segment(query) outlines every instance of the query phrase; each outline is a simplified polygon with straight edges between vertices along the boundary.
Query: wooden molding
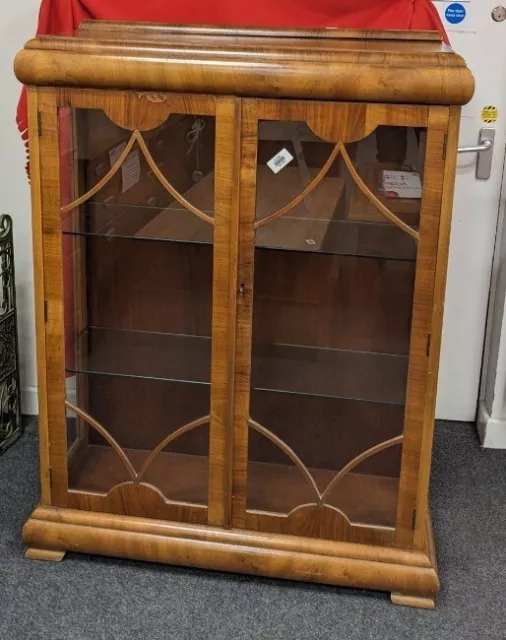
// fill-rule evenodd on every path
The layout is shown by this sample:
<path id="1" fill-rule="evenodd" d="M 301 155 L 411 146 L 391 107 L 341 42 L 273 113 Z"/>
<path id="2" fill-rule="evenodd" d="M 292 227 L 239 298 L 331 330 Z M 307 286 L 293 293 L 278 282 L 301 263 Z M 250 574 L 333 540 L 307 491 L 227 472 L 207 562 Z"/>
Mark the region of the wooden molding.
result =
<path id="1" fill-rule="evenodd" d="M 105 31 L 95 25 L 75 37 L 42 36 L 29 41 L 15 59 L 15 73 L 24 84 L 147 91 L 152 96 L 160 93 L 177 91 L 207 94 L 313 99 L 422 104 L 465 104 L 473 95 L 474 80 L 463 60 L 435 36 L 370 32 L 330 30 L 235 30 L 206 27 L 164 27 L 141 30 L 118 26 Z"/>
<path id="2" fill-rule="evenodd" d="M 254 27 L 170 24 L 125 22 L 119 21 L 86 20 L 80 24 L 80 34 L 93 33 L 117 33 L 151 37 L 171 35 L 175 34 L 197 36 L 215 35 L 230 36 L 263 37 L 262 36 L 308 39 L 316 38 L 356 40 L 372 39 L 437 42 L 442 44 L 442 37 L 439 32 L 420 30 L 416 31 L 386 30 L 381 31 L 360 29 L 340 29 L 332 27 L 322 28 L 270 28 Z"/>
<path id="3" fill-rule="evenodd" d="M 410 595 L 409 602 L 397 597 L 396 603 L 412 606 L 426 606 L 426 601 L 435 598 L 439 585 L 437 575 L 426 550 L 420 552 L 318 540 L 309 540 L 288 536 L 247 532 L 194 525 L 186 525 L 127 516 L 121 516 L 39 507 L 25 525 L 23 532 L 24 541 L 30 548 L 43 549 L 49 555 L 67 550 L 162 562 L 172 564 L 293 579 L 362 588 L 372 588 Z"/>

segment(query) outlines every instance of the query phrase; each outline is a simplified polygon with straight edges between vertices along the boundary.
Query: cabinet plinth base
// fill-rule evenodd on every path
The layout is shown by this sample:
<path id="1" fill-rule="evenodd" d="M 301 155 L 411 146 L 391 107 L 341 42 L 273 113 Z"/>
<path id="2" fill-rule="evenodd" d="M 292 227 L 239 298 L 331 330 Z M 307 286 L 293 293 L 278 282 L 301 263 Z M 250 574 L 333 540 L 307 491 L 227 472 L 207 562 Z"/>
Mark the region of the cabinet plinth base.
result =
<path id="1" fill-rule="evenodd" d="M 61 551 L 49 549 L 45 549 L 30 547 L 25 551 L 25 556 L 27 559 L 59 562 L 63 560 L 66 554 L 66 551 Z"/>
<path id="2" fill-rule="evenodd" d="M 64 554 L 62 550 L 161 562 L 183 566 L 345 586 L 391 591 L 393 603 L 426 608 L 433 607 L 439 584 L 435 562 L 430 522 L 427 518 L 425 546 L 423 550 L 409 550 L 352 543 L 202 526 L 136 517 L 49 507 L 38 507 L 24 526 L 23 539 L 29 547 L 28 557 L 61 559 Z"/>

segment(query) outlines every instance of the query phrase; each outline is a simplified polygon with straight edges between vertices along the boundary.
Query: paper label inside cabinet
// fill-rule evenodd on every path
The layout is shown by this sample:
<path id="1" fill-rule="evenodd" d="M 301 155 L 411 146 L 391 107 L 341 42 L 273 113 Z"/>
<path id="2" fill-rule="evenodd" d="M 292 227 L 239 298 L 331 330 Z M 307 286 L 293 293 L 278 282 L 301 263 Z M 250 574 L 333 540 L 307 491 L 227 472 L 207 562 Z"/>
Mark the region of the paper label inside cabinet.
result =
<path id="1" fill-rule="evenodd" d="M 127 157 L 121 167 L 122 183 L 122 193 L 124 193 L 139 182 L 141 177 L 140 154 L 138 149 L 134 149 Z M 116 163 L 128 144 L 124 142 L 109 150 L 109 156 L 111 167 Z"/>
<path id="2" fill-rule="evenodd" d="M 383 182 L 382 186 L 385 197 L 394 198 L 403 198 L 420 199 L 422 191 L 420 177 L 416 172 L 394 171 L 383 170 Z"/>
<path id="3" fill-rule="evenodd" d="M 272 171 L 276 174 L 280 171 L 291 162 L 294 158 L 290 152 L 285 148 L 284 148 L 269 160 L 267 164 Z"/>

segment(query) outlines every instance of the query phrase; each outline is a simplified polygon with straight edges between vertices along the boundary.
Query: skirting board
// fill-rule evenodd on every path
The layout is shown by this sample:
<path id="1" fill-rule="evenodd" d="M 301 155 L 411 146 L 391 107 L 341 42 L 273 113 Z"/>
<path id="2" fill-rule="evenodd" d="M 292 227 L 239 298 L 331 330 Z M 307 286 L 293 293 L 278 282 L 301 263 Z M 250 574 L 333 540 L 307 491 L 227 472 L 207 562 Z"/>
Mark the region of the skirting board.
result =
<path id="1" fill-rule="evenodd" d="M 38 391 L 36 387 L 21 387 L 21 414 L 28 416 L 35 416 L 39 414 L 38 405 Z"/>
<path id="2" fill-rule="evenodd" d="M 479 405 L 477 423 L 477 427 L 481 443 L 484 448 L 502 449 L 506 449 L 506 420 L 502 419 L 492 418 L 486 408 L 483 401 L 480 401 Z"/>
<path id="3" fill-rule="evenodd" d="M 34 386 L 26 386 L 21 388 L 21 414 L 28 416 L 37 416 L 39 412 L 38 403 L 38 388 Z M 66 380 L 67 400 L 73 404 L 77 404 L 75 386 L 75 376 Z"/>
<path id="4" fill-rule="evenodd" d="M 24 526 L 23 539 L 29 548 L 28 557 L 40 559 L 61 559 L 65 551 L 71 551 L 162 562 L 170 564 L 296 580 L 390 591 L 393 603 L 432 609 L 439 585 L 430 519 L 427 519 L 424 549 L 411 550 L 264 533 L 234 529 L 224 529 L 136 517 L 49 507 L 38 507 Z"/>

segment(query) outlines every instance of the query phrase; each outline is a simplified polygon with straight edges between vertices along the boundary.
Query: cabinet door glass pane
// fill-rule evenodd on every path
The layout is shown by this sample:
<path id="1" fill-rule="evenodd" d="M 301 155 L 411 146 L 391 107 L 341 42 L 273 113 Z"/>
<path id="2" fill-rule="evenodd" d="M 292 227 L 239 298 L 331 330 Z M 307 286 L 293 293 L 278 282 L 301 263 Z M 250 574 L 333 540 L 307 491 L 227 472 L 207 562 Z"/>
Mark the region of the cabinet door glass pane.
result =
<path id="1" fill-rule="evenodd" d="M 122 483 L 153 486 L 160 500 L 207 506 L 209 438 L 214 190 L 214 117 L 173 114 L 159 127 L 136 135 L 112 123 L 101 110 L 59 109 L 64 262 L 65 357 L 67 397 L 69 489 L 105 495 Z"/>
<path id="2" fill-rule="evenodd" d="M 425 130 L 381 126 L 364 140 L 339 147 L 319 139 L 304 123 L 263 121 L 259 122 L 253 316 L 253 332 L 247 509 L 270 513 L 278 519 L 305 505 L 322 505 L 341 511 L 354 524 L 395 527 L 404 416 L 416 258 L 415 233 L 419 225 Z"/>

